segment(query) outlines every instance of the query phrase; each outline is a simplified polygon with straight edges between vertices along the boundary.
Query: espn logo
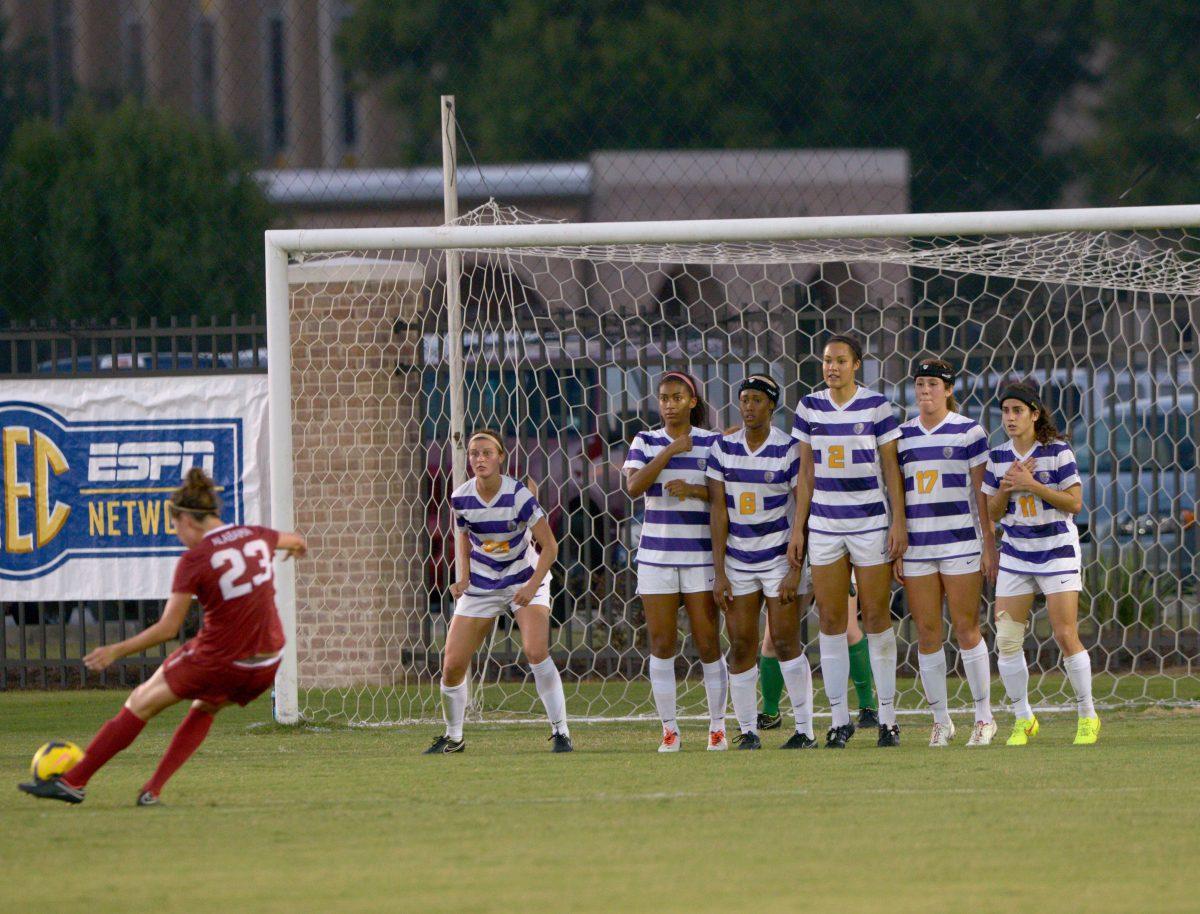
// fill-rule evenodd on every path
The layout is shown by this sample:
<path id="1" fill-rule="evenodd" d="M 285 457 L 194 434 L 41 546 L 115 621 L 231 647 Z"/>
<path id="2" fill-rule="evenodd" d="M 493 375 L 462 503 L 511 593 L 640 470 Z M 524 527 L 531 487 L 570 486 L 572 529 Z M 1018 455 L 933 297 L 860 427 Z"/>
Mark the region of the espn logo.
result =
<path id="1" fill-rule="evenodd" d="M 89 482 L 127 482 L 160 481 L 166 472 L 171 480 L 182 479 L 193 466 L 200 466 L 209 477 L 214 476 L 215 444 L 210 440 L 192 440 L 188 441 L 164 441 L 94 442 L 90 444 L 87 477 Z"/>

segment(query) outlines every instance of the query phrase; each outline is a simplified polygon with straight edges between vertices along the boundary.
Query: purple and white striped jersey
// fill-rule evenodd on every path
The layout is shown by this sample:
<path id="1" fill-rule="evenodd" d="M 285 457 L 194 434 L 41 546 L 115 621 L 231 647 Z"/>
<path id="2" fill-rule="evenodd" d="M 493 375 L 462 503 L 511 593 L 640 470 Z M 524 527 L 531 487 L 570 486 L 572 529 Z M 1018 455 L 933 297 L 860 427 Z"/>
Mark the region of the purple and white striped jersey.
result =
<path id="1" fill-rule="evenodd" d="M 988 456 L 987 435 L 977 422 L 952 411 L 933 430 L 926 430 L 917 417 L 900 425 L 901 438 L 898 443 L 898 459 L 904 477 L 906 521 L 909 545 L 903 559 L 917 561 L 930 561 L 979 554 L 982 549 L 975 492 L 971 484 L 970 469 L 986 463 Z"/>
<path id="2" fill-rule="evenodd" d="M 901 436 L 893 405 L 883 396 L 860 386 L 851 400 L 840 408 L 833 402 L 827 389 L 803 397 L 796 409 L 792 435 L 794 440 L 811 445 L 814 462 L 814 487 L 809 518 L 809 531 L 835 535 L 863 533 L 887 528 L 889 524 L 887 499 L 882 476 L 879 448 Z"/>
<path id="3" fill-rule="evenodd" d="M 477 490 L 475 478 L 467 480 L 451 494 L 451 504 L 457 529 L 466 531 L 472 544 L 468 595 L 483 595 L 506 589 L 516 589 L 532 577 L 534 565 L 534 552 L 531 546 L 530 528 L 545 515 L 534 495 L 524 484 L 503 474 L 499 490 L 491 502 L 484 502 Z"/>
<path id="4" fill-rule="evenodd" d="M 692 497 L 681 499 L 668 495 L 664 486 L 673 479 L 702 487 L 706 485 L 705 469 L 710 449 L 719 436 L 715 431 L 694 428 L 691 432 L 692 447 L 687 453 L 673 455 L 656 480 L 645 492 L 645 512 L 636 561 L 640 564 L 673 567 L 712 566 L 712 552 L 709 507 L 706 500 Z M 637 434 L 623 466 L 624 471 L 637 470 L 646 466 L 672 442 L 664 427 Z"/>
<path id="5" fill-rule="evenodd" d="M 795 507 L 794 492 L 799 469 L 799 448 L 786 433 L 772 426 L 767 438 L 756 452 L 749 452 L 744 428 L 720 437 L 710 449 L 707 467 L 707 477 L 724 483 L 726 504 L 729 517 L 726 557 L 726 566 L 751 571 L 771 565 L 786 557 Z"/>
<path id="6" fill-rule="evenodd" d="M 1073 517 L 1028 492 L 1014 491 L 1010 495 L 1005 515 L 1001 522 L 1003 534 L 1000 549 L 1000 569 L 1014 573 L 1034 575 L 1071 574 L 1081 572 L 1081 557 L 1078 530 Z M 1014 461 L 1035 457 L 1034 477 L 1045 486 L 1062 491 L 1081 483 L 1074 454 L 1068 444 L 1062 441 L 1034 445 L 1029 454 L 1017 455 L 1010 441 L 990 451 L 982 489 L 988 496 L 998 492 L 1000 481 Z"/>

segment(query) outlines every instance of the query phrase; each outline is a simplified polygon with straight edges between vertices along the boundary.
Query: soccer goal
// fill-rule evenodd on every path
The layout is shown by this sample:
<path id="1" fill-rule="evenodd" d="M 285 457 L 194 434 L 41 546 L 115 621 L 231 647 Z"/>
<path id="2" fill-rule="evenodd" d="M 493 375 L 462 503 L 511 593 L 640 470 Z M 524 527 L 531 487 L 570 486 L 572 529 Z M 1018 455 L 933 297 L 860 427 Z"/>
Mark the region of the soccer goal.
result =
<path id="1" fill-rule="evenodd" d="M 275 697 L 278 719 L 386 723 L 438 719 L 439 655 L 452 609 L 449 492 L 464 473 L 464 430 L 489 425 L 508 436 L 511 474 L 531 479 L 562 546 L 553 577 L 553 645 L 574 719 L 654 717 L 644 671 L 648 650 L 634 578 L 641 505 L 626 495 L 619 470 L 634 432 L 658 424 L 654 380 L 666 368 L 684 368 L 700 379 L 718 425 L 736 424 L 735 389 L 747 372 L 769 372 L 786 391 L 776 419 L 787 428 L 797 399 L 821 384 L 820 350 L 827 335 L 852 330 L 867 342 L 861 381 L 904 407 L 912 403 L 910 367 L 920 355 L 941 354 L 961 366 L 960 406 L 1000 441 L 996 390 L 1008 378 L 1033 378 L 1069 435 L 1083 476 L 1085 581 L 1080 629 L 1095 666 L 1095 699 L 1103 705 L 1195 702 L 1199 698 L 1196 532 L 1200 290 L 1200 206 L 562 225 L 491 203 L 440 227 L 267 232 L 266 245 L 269 343 L 272 523 L 308 535 L 311 558 L 282 566 L 277 584 L 290 638 Z M 500 623 L 477 661 L 472 682 L 474 707 L 486 720 L 519 720 L 542 715 L 515 631 Z M 1031 699 L 1041 706 L 1067 705 L 1071 696 L 1044 613 L 1037 613 L 1025 646 L 1031 669 Z M 697 656 L 683 639 L 679 711 L 702 713 L 704 699 Z M 916 632 L 896 599 L 901 675 L 916 675 Z M 924 709 L 919 689 L 904 679 L 900 709 Z M 952 704 L 971 706 L 966 686 L 950 679 Z M 811 659 L 818 662 L 814 615 L 805 626 Z"/>

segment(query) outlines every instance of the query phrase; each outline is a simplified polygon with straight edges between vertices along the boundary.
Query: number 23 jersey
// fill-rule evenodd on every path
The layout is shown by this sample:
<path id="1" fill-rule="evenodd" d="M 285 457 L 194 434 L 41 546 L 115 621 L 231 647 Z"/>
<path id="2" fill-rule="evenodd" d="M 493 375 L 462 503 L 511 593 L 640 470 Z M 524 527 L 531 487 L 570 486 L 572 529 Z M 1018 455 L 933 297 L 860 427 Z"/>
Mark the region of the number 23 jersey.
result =
<path id="1" fill-rule="evenodd" d="M 273 556 L 279 539 L 278 531 L 260 526 L 224 525 L 208 532 L 199 544 L 186 551 L 176 565 L 171 592 L 194 594 L 204 609 L 202 629 L 190 643 L 192 656 L 198 660 L 224 663 L 246 657 L 275 653 L 283 648 L 285 640 L 275 601 Z"/>
<path id="2" fill-rule="evenodd" d="M 1081 558 L 1078 530 L 1073 517 L 1026 491 L 1012 491 L 1001 524 L 1003 533 L 1000 550 L 1000 569 L 1018 574 L 1035 575 L 1071 574 L 1081 572 Z M 1011 441 L 991 450 L 985 472 L 982 490 L 989 496 L 998 493 L 1001 480 L 1015 461 L 1034 458 L 1033 477 L 1053 490 L 1064 491 L 1081 483 L 1074 454 L 1065 442 L 1055 441 L 1048 444 L 1035 444 L 1029 453 L 1017 455 Z"/>

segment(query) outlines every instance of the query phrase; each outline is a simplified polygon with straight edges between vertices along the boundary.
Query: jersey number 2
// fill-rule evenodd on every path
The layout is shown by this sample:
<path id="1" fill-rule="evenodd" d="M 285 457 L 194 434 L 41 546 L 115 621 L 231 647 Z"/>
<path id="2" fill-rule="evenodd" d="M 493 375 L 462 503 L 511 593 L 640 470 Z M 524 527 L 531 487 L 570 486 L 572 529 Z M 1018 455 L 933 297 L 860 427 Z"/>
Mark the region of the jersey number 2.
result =
<path id="1" fill-rule="evenodd" d="M 828 448 L 828 466 L 832 469 L 843 469 L 845 466 L 845 447 L 842 445 L 830 445 Z"/>
<path id="2" fill-rule="evenodd" d="M 219 580 L 219 585 L 223 599 L 229 600 L 248 595 L 254 588 L 271 579 L 273 572 L 270 550 L 265 541 L 260 538 L 247 542 L 241 549 L 229 548 L 214 552 L 211 558 L 211 565 L 216 570 L 225 569 Z M 238 582 L 248 570 L 246 558 L 255 559 L 259 569 L 249 580 Z"/>

